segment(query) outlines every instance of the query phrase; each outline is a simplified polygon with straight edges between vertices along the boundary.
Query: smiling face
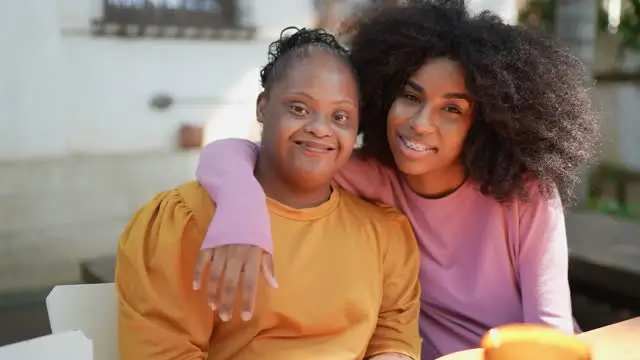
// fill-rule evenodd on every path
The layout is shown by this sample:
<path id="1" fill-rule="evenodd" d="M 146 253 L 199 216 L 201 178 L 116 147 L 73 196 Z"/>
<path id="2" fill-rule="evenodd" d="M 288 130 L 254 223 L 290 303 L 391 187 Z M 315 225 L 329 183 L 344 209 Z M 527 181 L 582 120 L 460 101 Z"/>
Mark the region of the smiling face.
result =
<path id="1" fill-rule="evenodd" d="M 442 185 L 441 191 L 446 191 L 448 187 L 457 186 L 465 175 L 461 162 L 461 155 L 465 139 L 471 125 L 472 113 L 472 102 L 466 88 L 464 74 L 461 67 L 457 63 L 445 58 L 437 58 L 426 63 L 410 77 L 391 106 L 387 121 L 387 135 L 392 154 L 399 170 L 406 175 L 409 183 L 420 183 L 419 178 L 437 179 Z M 417 184 L 411 188 L 420 193 L 429 193 L 429 190 L 420 191 L 426 186 Z"/>
<path id="2" fill-rule="evenodd" d="M 315 52 L 305 57 L 290 59 L 290 65 L 283 77 L 274 83 L 267 93 L 261 94 L 258 99 L 258 118 L 263 124 L 263 130 L 260 156 L 271 170 L 276 172 L 278 177 L 288 184 L 301 188 L 328 187 L 336 171 L 345 164 L 352 152 L 356 139 L 358 124 L 358 97 L 356 81 L 351 71 L 341 60 L 330 54 Z"/>

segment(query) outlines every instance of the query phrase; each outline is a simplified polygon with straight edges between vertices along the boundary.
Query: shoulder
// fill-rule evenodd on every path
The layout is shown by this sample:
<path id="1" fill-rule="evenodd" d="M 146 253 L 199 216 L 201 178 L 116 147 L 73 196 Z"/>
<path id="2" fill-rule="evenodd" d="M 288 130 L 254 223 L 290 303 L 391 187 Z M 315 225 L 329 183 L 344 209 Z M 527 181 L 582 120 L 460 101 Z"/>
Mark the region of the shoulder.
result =
<path id="1" fill-rule="evenodd" d="M 532 182 L 529 187 L 526 200 L 522 200 L 518 201 L 518 206 L 517 217 L 518 215 L 517 240 L 520 252 L 534 253 L 541 256 L 548 251 L 563 253 L 566 252 L 567 242 L 564 211 L 560 197 L 557 191 L 552 188 L 548 194 L 540 190 L 538 183 Z"/>
<path id="2" fill-rule="evenodd" d="M 196 182 L 189 182 L 174 189 L 161 192 L 135 212 L 119 239 L 119 254 L 123 252 L 138 251 L 144 248 L 145 253 L 149 254 L 177 247 L 198 248 L 204 237 L 205 232 L 214 212 L 214 205 L 204 189 Z M 184 244 L 185 240 L 192 244 Z"/>
<path id="3" fill-rule="evenodd" d="M 554 186 L 543 186 L 538 180 L 529 180 L 526 184 L 522 194 L 507 201 L 501 202 L 490 196 L 484 195 L 480 190 L 480 185 L 476 183 L 472 183 L 470 187 L 474 191 L 466 192 L 467 196 L 459 198 L 459 205 L 466 204 L 470 211 L 477 215 L 494 216 L 499 212 L 508 218 L 507 220 L 516 224 L 525 224 L 540 216 L 563 215 L 564 209 L 558 192 Z"/>
<path id="4" fill-rule="evenodd" d="M 375 228 L 378 240 L 382 242 L 393 242 L 397 245 L 398 238 L 402 238 L 407 245 L 412 247 L 417 245 L 411 224 L 408 219 L 403 213 L 391 206 L 383 204 L 369 202 L 358 197 L 346 191 L 341 190 L 344 209 L 348 211 L 354 222 L 361 226 L 370 226 Z"/>
<path id="5" fill-rule="evenodd" d="M 212 218 L 215 211 L 215 204 L 205 189 L 196 181 L 192 181 L 179 186 L 175 191 L 181 200 L 186 209 L 195 217 L 199 225 L 206 228 L 211 221 Z"/>
<path id="6" fill-rule="evenodd" d="M 337 189 L 337 191 L 341 191 L 341 197 L 344 208 L 349 210 L 354 216 L 362 221 L 379 221 L 385 223 L 391 222 L 391 223 L 403 221 L 407 219 L 403 213 L 391 206 L 366 200 L 361 198 L 342 189 Z"/>
<path id="7" fill-rule="evenodd" d="M 153 309 L 152 313 L 176 314 L 182 316 L 200 316 L 207 313 L 205 293 L 192 291 L 193 273 L 207 227 L 196 219 L 203 217 L 199 213 L 207 215 L 213 212 L 212 204 L 197 198 L 203 192 L 196 183 L 188 183 L 177 188 L 159 193 L 136 212 L 119 238 L 115 274 L 115 280 L 119 297 L 131 305 L 124 313 L 136 312 L 136 319 L 128 319 L 130 324 L 142 321 L 138 310 L 151 314 L 145 310 Z M 178 310 L 177 305 L 183 306 Z"/>
<path id="8" fill-rule="evenodd" d="M 564 208 L 558 192 L 556 188 L 552 186 L 545 187 L 538 181 L 533 180 L 528 182 L 526 189 L 526 195 L 524 199 L 517 200 L 518 214 L 521 222 L 527 222 L 536 219 L 552 216 L 564 216 Z"/>

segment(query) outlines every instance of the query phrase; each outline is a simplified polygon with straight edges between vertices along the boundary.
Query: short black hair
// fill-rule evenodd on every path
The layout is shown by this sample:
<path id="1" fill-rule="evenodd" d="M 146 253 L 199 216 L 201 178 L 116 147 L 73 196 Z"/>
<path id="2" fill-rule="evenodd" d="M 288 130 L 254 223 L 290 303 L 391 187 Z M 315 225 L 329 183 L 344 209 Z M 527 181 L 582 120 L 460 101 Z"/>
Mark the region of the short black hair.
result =
<path id="1" fill-rule="evenodd" d="M 280 80 L 282 75 L 286 72 L 290 64 L 291 59 L 298 58 L 303 58 L 308 56 L 315 52 L 324 52 L 334 56 L 348 66 L 355 78 L 356 74 L 348 55 L 348 50 L 338 42 L 335 36 L 327 32 L 323 29 L 311 29 L 292 27 L 288 27 L 282 30 L 279 39 L 273 42 L 269 45 L 268 56 L 268 63 L 260 70 L 260 79 L 262 87 L 267 92 L 276 81 Z M 293 29 L 294 33 L 288 34 Z"/>
<path id="2" fill-rule="evenodd" d="M 459 63 L 465 72 L 466 84 L 474 103 L 472 126 L 463 145 L 462 159 L 469 178 L 478 183 L 483 194 L 502 202 L 514 199 L 528 200 L 527 184 L 533 179 L 539 183 L 538 190 L 547 198 L 554 197 L 556 188 L 565 207 L 571 205 L 575 199 L 574 192 L 585 166 L 593 160 L 598 150 L 599 122 L 587 88 L 591 82 L 582 63 L 566 49 L 549 36 L 524 27 L 507 25 L 498 16 L 486 11 L 471 16 L 464 0 L 415 0 L 399 5 L 368 9 L 359 16 L 346 32 L 350 40 L 351 59 L 360 80 L 361 97 L 360 130 L 363 135 L 362 155 L 376 159 L 386 166 L 395 167 L 386 132 L 387 115 L 394 100 L 409 77 L 430 59 L 444 57 Z"/>

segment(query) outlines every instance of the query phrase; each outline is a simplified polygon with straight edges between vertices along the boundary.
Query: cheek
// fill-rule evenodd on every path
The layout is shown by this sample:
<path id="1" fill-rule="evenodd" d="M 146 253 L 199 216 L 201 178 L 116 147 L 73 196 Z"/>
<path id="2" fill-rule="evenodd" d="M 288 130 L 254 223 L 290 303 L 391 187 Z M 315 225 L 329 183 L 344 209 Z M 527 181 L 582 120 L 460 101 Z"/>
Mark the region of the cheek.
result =
<path id="1" fill-rule="evenodd" d="M 283 119 L 270 119 L 271 121 L 265 123 L 263 129 L 263 135 L 262 142 L 267 143 L 270 148 L 282 148 L 288 146 L 290 138 L 298 129 L 295 122 L 285 118 Z"/>
<path id="2" fill-rule="evenodd" d="M 446 147 L 447 152 L 454 156 L 460 156 L 463 147 L 468 133 L 470 128 L 469 122 L 460 122 L 456 125 L 451 125 L 446 129 L 442 129 L 441 133 Z"/>
<path id="3" fill-rule="evenodd" d="M 342 127 L 334 130 L 334 134 L 335 133 L 341 148 L 341 155 L 352 151 L 356 143 L 357 137 L 357 128 L 348 128 Z"/>
<path id="4" fill-rule="evenodd" d="M 397 132 L 397 129 L 406 123 L 408 117 L 405 115 L 408 111 L 405 106 L 400 101 L 396 100 L 392 105 L 388 113 L 387 120 L 387 131 L 389 134 Z"/>

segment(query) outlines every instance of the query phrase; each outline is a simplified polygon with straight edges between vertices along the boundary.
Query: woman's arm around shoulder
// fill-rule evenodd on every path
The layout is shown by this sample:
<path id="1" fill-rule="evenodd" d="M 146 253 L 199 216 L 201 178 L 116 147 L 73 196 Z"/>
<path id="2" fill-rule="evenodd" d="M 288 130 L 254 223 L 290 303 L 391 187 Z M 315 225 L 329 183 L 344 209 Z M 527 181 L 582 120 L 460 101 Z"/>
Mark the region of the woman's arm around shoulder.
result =
<path id="1" fill-rule="evenodd" d="M 217 205 L 217 213 L 209 225 L 202 248 L 213 248 L 225 245 L 252 245 L 272 254 L 273 244 L 271 237 L 270 222 L 264 192 L 253 173 L 260 146 L 245 139 L 225 139 L 212 142 L 203 149 L 195 176 Z M 364 159 L 355 151 L 348 162 L 335 176 L 335 184 L 356 195 L 371 200 L 391 204 L 392 198 L 391 179 L 394 175 L 392 171 L 372 159 Z"/>
<path id="2" fill-rule="evenodd" d="M 215 141 L 205 146 L 201 154 L 196 172 L 196 178 L 217 205 L 217 213 L 209 225 L 202 248 L 213 248 L 225 245 L 252 245 L 260 247 L 267 252 L 272 253 L 273 245 L 271 238 L 270 220 L 267 208 L 265 193 L 253 174 L 260 146 L 245 139 L 224 139 Z"/>

